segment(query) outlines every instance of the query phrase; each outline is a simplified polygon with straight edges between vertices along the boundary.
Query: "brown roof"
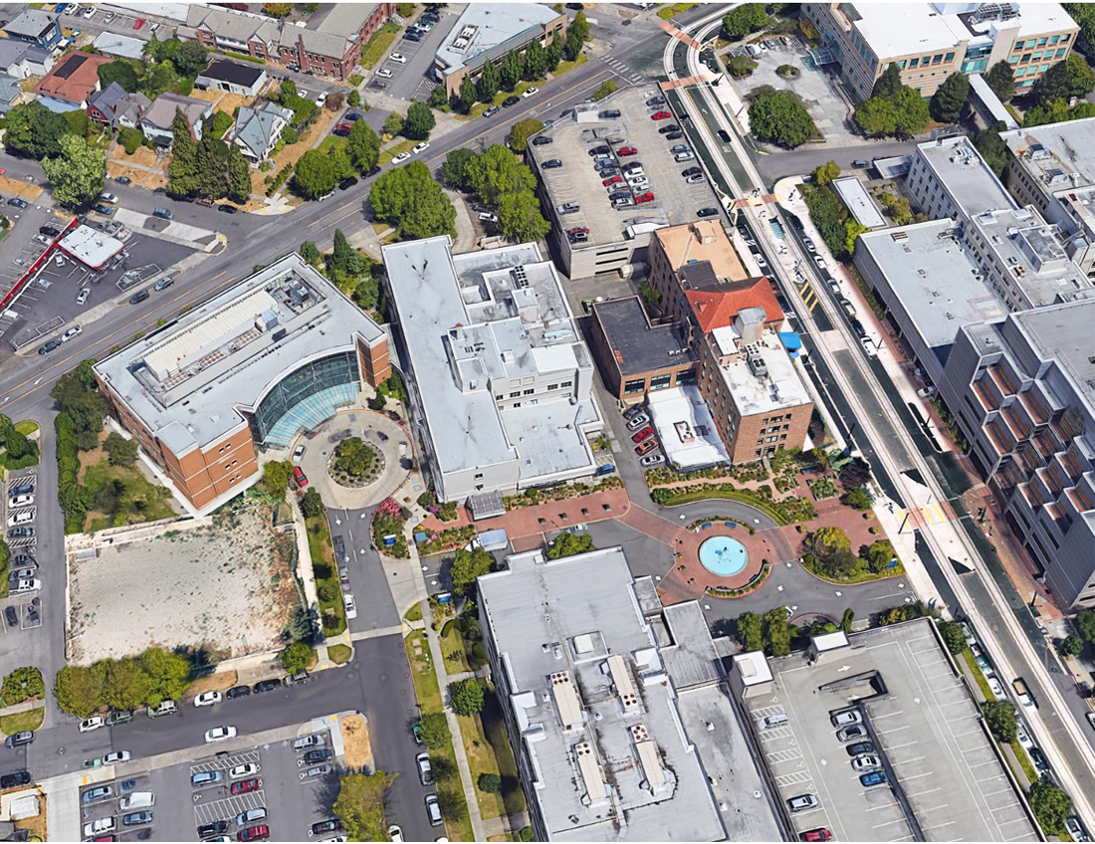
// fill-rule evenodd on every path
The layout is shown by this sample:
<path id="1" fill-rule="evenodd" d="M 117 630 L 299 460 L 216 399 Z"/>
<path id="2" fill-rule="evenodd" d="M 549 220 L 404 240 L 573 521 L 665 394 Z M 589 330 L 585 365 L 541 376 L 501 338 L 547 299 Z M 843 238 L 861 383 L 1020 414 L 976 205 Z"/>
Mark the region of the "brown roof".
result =
<path id="1" fill-rule="evenodd" d="M 78 104 L 83 104 L 87 98 L 96 88 L 99 81 L 97 71 L 99 66 L 113 62 L 113 57 L 93 55 L 82 51 L 77 51 L 69 54 L 50 71 L 38 84 L 34 89 L 35 93 Z"/>
<path id="2" fill-rule="evenodd" d="M 720 327 L 731 325 L 735 316 L 742 310 L 753 307 L 758 307 L 764 310 L 766 323 L 777 323 L 782 320 L 783 314 L 767 279 L 762 277 L 754 280 L 727 284 L 723 290 L 686 290 L 685 295 L 696 315 L 700 328 L 706 333 Z"/>
<path id="3" fill-rule="evenodd" d="M 709 261 L 714 274 L 723 280 L 737 281 L 748 278 L 749 274 L 741 262 L 731 240 L 718 220 L 703 220 L 656 230 L 653 235 L 660 243 L 674 270 L 693 262 Z"/>

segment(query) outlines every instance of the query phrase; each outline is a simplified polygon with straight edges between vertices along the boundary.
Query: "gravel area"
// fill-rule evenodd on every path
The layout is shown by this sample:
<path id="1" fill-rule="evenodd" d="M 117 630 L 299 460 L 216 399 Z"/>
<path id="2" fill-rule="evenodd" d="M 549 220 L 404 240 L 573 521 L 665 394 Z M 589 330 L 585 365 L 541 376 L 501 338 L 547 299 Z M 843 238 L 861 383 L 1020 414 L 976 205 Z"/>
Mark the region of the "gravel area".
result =
<path id="1" fill-rule="evenodd" d="M 291 612 L 301 602 L 289 564 L 294 545 L 293 535 L 276 534 L 271 528 L 271 507 L 251 502 L 214 519 L 212 524 L 192 529 L 167 529 L 154 538 L 102 547 L 95 558 L 70 562 L 71 617 L 70 650 L 72 661 L 88 664 L 103 658 L 117 658 L 138 653 L 151 646 L 202 648 L 217 660 L 277 649 Z"/>

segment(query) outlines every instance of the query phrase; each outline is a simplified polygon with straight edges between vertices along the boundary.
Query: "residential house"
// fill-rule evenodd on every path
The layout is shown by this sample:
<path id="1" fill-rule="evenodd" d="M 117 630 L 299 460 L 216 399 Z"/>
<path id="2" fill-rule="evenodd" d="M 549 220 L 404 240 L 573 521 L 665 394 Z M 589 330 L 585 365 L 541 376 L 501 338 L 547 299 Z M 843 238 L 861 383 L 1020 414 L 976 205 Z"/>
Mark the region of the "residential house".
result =
<path id="1" fill-rule="evenodd" d="M 54 67 L 55 63 L 51 53 L 29 44 L 9 39 L 0 39 L 0 71 L 19 79 L 24 79 L 31 76 L 44 76 Z"/>
<path id="2" fill-rule="evenodd" d="M 98 53 L 119 57 L 138 60 L 142 58 L 144 51 L 147 42 L 125 35 L 104 31 L 94 40 L 93 45 Z"/>
<path id="3" fill-rule="evenodd" d="M 195 80 L 194 86 L 202 90 L 211 89 L 251 97 L 257 96 L 268 80 L 268 75 L 263 67 L 256 65 L 245 65 L 219 59 L 213 61 Z"/>
<path id="4" fill-rule="evenodd" d="M 256 164 L 270 155 L 285 128 L 292 120 L 292 112 L 268 101 L 258 108 L 242 106 L 238 114 L 233 135 L 233 140 L 247 159 Z"/>
<path id="5" fill-rule="evenodd" d="M 62 112 L 86 109 L 88 97 L 100 88 L 98 68 L 113 61 L 111 57 L 94 55 L 80 51 L 75 51 L 64 57 L 38 84 L 34 90 L 38 97 L 38 101 L 51 111 Z"/>
<path id="6" fill-rule="evenodd" d="M 19 84 L 19 80 L 14 77 L 4 74 L 0 74 L 0 113 L 5 114 L 15 105 L 17 104 L 22 92 Z"/>
<path id="7" fill-rule="evenodd" d="M 63 37 L 59 21 L 60 16 L 36 9 L 27 8 L 3 27 L 3 32 L 11 39 L 29 44 L 38 48 L 51 51 L 60 43 Z"/>
<path id="8" fill-rule="evenodd" d="M 360 4 L 341 3 L 323 5 L 300 26 L 250 12 L 196 4 L 189 7 L 186 25 L 177 29 L 178 38 L 197 40 L 208 48 L 244 53 L 281 66 L 317 75 L 345 79 L 352 75 L 361 55 L 362 46 L 395 11 L 395 3 Z"/>
<path id="9" fill-rule="evenodd" d="M 117 82 L 112 82 L 108 87 L 92 95 L 87 110 L 90 117 L 98 123 L 116 128 L 122 126 L 133 129 L 137 126 L 141 114 L 147 109 L 151 102 L 145 94 L 138 92 L 132 93 L 126 92 Z"/>
<path id="10" fill-rule="evenodd" d="M 181 111 L 189 124 L 192 136 L 195 141 L 200 141 L 202 136 L 202 120 L 212 114 L 212 103 L 171 93 L 165 93 L 157 97 L 140 117 L 138 125 L 145 136 L 149 138 L 157 145 L 163 147 L 170 147 L 174 139 L 172 125 L 177 111 Z"/>

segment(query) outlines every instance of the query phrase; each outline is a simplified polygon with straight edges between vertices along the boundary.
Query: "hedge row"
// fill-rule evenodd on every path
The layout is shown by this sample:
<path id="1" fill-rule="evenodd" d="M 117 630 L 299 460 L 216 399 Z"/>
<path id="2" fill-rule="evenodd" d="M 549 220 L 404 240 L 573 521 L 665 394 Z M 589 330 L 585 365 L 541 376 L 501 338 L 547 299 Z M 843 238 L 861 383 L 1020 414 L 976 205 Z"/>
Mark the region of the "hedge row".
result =
<path id="1" fill-rule="evenodd" d="M 57 447 L 58 479 L 58 495 L 60 505 L 65 514 L 65 533 L 77 533 L 83 529 L 90 503 L 90 495 L 86 489 L 79 486 L 77 477 L 80 466 L 75 424 L 70 414 L 61 411 L 54 420 Z"/>

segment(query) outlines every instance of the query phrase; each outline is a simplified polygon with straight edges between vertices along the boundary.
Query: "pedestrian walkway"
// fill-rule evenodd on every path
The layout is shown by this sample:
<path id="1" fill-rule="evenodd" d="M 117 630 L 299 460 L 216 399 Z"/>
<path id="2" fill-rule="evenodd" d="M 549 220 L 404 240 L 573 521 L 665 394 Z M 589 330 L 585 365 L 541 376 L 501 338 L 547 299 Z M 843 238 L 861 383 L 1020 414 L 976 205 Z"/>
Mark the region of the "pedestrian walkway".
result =
<path id="1" fill-rule="evenodd" d="M 683 42 L 693 49 L 699 50 L 702 46 L 699 42 L 667 21 L 660 21 L 658 26 L 672 37 Z"/>

